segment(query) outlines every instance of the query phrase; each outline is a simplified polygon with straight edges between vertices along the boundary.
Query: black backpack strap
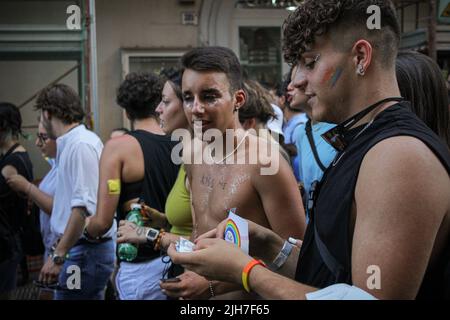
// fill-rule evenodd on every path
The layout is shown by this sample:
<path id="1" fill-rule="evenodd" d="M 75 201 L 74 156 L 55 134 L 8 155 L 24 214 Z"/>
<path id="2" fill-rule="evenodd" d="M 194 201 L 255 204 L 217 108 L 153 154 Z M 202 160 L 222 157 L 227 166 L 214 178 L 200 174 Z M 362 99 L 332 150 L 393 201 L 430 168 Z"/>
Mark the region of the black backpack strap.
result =
<path id="1" fill-rule="evenodd" d="M 327 247 L 320 237 L 317 228 L 315 221 L 311 221 L 314 225 L 314 236 L 317 247 L 321 257 L 327 267 L 332 273 L 335 277 L 337 281 L 341 281 L 343 275 L 345 275 L 345 272 L 343 267 L 329 251 Z"/>
<path id="2" fill-rule="evenodd" d="M 320 236 L 317 228 L 315 208 L 319 192 L 322 186 L 322 182 L 315 181 L 312 185 L 310 192 L 308 204 L 308 209 L 310 213 L 310 224 L 312 224 L 314 232 L 314 239 L 321 258 L 331 273 L 335 276 L 336 282 L 345 282 L 349 280 L 348 273 L 342 265 L 331 253 L 326 245 L 322 240 Z"/>
<path id="3" fill-rule="evenodd" d="M 325 172 L 326 170 L 326 168 L 321 161 L 317 151 L 317 149 L 315 145 L 314 138 L 312 133 L 312 129 L 311 120 L 308 120 L 305 127 L 306 134 L 312 151 L 316 162 L 322 171 Z"/>

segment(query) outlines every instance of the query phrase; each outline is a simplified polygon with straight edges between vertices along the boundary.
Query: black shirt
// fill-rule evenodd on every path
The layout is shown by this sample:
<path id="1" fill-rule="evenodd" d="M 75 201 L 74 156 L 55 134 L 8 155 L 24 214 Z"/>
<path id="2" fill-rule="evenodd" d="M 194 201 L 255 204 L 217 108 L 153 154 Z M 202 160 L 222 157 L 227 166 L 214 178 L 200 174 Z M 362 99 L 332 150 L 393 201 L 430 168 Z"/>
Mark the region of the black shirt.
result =
<path id="1" fill-rule="evenodd" d="M 8 222 L 14 233 L 17 233 L 24 222 L 27 212 L 27 199 L 20 196 L 8 186 L 5 179 L 1 173 L 0 176 L 0 214 L 5 214 Z M 3 156 L 0 160 L 0 172 L 5 167 L 9 165 L 15 168 L 17 172 L 31 182 L 33 180 L 32 165 L 27 152 L 15 152 Z"/>
<path id="2" fill-rule="evenodd" d="M 142 130 L 138 130 L 128 133 L 136 139 L 139 143 L 143 152 L 145 173 L 142 181 L 131 183 L 121 183 L 121 193 L 117 210 L 119 219 L 124 220 L 128 212 L 123 212 L 123 205 L 126 201 L 137 198 L 142 198 L 147 205 L 163 213 L 164 211 L 166 200 L 176 180 L 178 174 L 179 166 L 174 164 L 171 159 L 171 154 L 173 147 L 178 143 L 173 141 L 167 136 L 158 135 Z M 143 260 L 147 260 L 160 254 L 145 246 L 140 246 L 138 257 L 132 262 L 139 262 Z"/>
<path id="3" fill-rule="evenodd" d="M 385 110 L 378 115 L 375 120 L 361 135 L 357 136 L 365 126 L 360 126 L 350 130 L 344 137 L 349 143 L 344 153 L 336 154 L 336 165 L 331 164 L 323 176 L 310 223 L 307 228 L 297 268 L 296 280 L 308 285 L 321 288 L 338 283 L 352 284 L 351 272 L 352 238 L 353 230 L 350 230 L 351 212 L 356 184 L 361 164 L 367 152 L 380 141 L 395 136 L 412 136 L 422 141 L 430 148 L 450 174 L 450 155 L 447 147 L 416 115 L 411 112 L 409 103 L 401 102 Z M 450 247 L 448 242 L 447 247 L 432 270 L 427 270 L 417 298 L 441 298 L 449 294 L 450 278 L 448 272 L 450 257 Z"/>

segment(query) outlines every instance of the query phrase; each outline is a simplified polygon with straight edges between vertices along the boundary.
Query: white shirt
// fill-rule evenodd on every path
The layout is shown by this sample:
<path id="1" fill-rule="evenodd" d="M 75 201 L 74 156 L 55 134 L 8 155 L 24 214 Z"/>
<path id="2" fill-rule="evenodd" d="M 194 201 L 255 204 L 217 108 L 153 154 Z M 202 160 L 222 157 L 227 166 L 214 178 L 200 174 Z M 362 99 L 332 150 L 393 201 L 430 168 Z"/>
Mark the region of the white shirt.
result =
<path id="1" fill-rule="evenodd" d="M 283 112 L 280 107 L 274 104 L 271 104 L 271 105 L 276 116 L 276 118 L 274 118 L 270 119 L 267 123 L 267 128 L 276 133 L 282 135 L 284 135 L 283 130 L 284 117 Z"/>
<path id="2" fill-rule="evenodd" d="M 374 296 L 363 290 L 357 287 L 342 283 L 339 283 L 311 293 L 306 294 L 307 300 L 377 300 Z"/>
<path id="3" fill-rule="evenodd" d="M 103 146 L 99 137 L 91 131 L 87 130 L 84 125 L 79 125 L 57 139 L 57 151 L 56 164 L 58 168 L 57 173 L 56 188 L 51 219 L 51 229 L 54 234 L 61 236 L 65 230 L 71 214 L 72 208 L 77 207 L 85 207 L 89 215 L 94 215 L 96 211 L 98 185 L 99 183 L 99 162 Z M 114 220 L 113 226 L 103 237 L 112 237 L 116 228 Z"/>
<path id="4" fill-rule="evenodd" d="M 55 192 L 56 188 L 56 181 L 57 167 L 54 159 L 47 160 L 51 166 L 51 170 L 48 172 L 39 185 L 39 189 L 43 192 L 50 196 L 54 197 Z M 50 229 L 50 216 L 42 210 L 40 210 L 40 227 L 45 249 L 48 250 L 50 249 L 56 240 Z"/>

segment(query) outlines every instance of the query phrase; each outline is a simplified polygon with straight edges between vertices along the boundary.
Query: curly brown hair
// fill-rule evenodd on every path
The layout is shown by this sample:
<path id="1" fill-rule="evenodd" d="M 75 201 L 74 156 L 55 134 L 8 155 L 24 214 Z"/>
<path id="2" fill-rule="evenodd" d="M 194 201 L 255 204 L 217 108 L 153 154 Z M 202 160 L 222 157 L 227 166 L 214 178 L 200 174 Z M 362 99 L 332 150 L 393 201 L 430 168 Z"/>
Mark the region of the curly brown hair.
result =
<path id="1" fill-rule="evenodd" d="M 157 118 L 156 109 L 161 100 L 161 96 L 163 87 L 163 83 L 160 78 L 156 74 L 147 72 L 137 73 L 132 72 L 128 74 L 117 91 L 117 98 L 116 100 L 119 106 L 125 109 L 128 115 L 132 121 L 139 119 L 143 119 L 151 117 Z"/>
<path id="2" fill-rule="evenodd" d="M 61 120 L 65 124 L 69 124 L 82 122 L 85 116 L 85 112 L 82 108 L 80 98 L 76 91 L 69 86 L 64 84 L 56 84 L 44 88 L 40 93 L 36 101 L 35 110 L 47 111 L 51 116 Z"/>
<path id="3" fill-rule="evenodd" d="M 331 38 L 336 48 L 347 51 L 359 37 L 364 37 L 371 41 L 374 48 L 380 50 L 381 60 L 389 65 L 393 65 L 400 41 L 400 28 L 396 16 L 395 8 L 391 0 L 305 0 L 286 20 L 283 25 L 283 48 L 285 60 L 291 64 L 296 64 L 304 53 L 307 47 L 314 44 L 316 36 L 321 36 L 329 33 L 333 35 Z M 379 7 L 381 12 L 381 30 L 368 30 L 367 25 L 367 20 L 370 16 L 367 12 L 368 6 L 375 5 Z"/>

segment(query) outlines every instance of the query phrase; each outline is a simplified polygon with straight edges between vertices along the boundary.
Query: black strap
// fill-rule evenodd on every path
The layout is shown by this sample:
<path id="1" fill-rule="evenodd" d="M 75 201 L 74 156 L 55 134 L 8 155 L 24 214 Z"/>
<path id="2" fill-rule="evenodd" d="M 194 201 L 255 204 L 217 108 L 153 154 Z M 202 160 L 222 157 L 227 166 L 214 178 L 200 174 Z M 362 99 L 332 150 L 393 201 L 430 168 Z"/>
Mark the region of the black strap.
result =
<path id="1" fill-rule="evenodd" d="M 317 227 L 315 222 L 313 222 L 314 226 L 314 235 L 316 244 L 321 257 L 327 267 L 332 273 L 335 277 L 337 282 L 338 281 L 342 281 L 342 275 L 345 274 L 344 268 L 342 266 L 336 259 L 329 251 L 327 247 L 320 237 L 318 232 Z"/>
<path id="2" fill-rule="evenodd" d="M 400 102 L 405 99 L 401 97 L 391 97 L 379 101 L 363 110 L 358 113 L 345 121 L 339 124 L 330 130 L 321 135 L 324 140 L 334 148 L 341 153 L 347 147 L 350 142 L 346 140 L 344 135 L 351 127 L 376 108 L 385 103 L 393 101 Z M 361 134 L 367 127 L 360 132 Z"/>
<path id="3" fill-rule="evenodd" d="M 334 275 L 336 282 L 343 282 L 348 280 L 348 276 L 344 268 L 335 257 L 331 254 L 326 245 L 322 240 L 319 234 L 316 221 L 317 219 L 315 211 L 318 195 L 322 186 L 324 180 L 320 181 L 322 182 L 315 181 L 312 185 L 310 193 L 310 198 L 308 203 L 310 216 L 310 222 L 313 226 L 314 234 L 314 240 L 320 255 L 323 261 L 332 274 Z M 342 277 L 345 276 L 345 278 Z"/>
<path id="4" fill-rule="evenodd" d="M 2 157 L 1 159 L 2 161 L 8 157 L 19 145 L 20 147 L 20 143 L 17 143 L 15 144 L 9 149 L 8 150 Z"/>
<path id="5" fill-rule="evenodd" d="M 312 127 L 311 120 L 308 120 L 305 127 L 306 134 L 312 151 L 316 162 L 322 171 L 323 172 L 327 171 L 326 170 L 326 168 L 321 161 L 315 145 L 314 138 L 312 132 Z"/>

